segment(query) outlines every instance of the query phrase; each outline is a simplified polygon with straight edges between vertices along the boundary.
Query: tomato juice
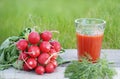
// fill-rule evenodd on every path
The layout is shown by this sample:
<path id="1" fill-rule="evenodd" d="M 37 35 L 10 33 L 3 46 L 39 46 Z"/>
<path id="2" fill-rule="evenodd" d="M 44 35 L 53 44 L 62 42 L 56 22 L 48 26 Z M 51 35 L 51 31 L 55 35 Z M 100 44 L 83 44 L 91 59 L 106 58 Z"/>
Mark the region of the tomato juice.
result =
<path id="1" fill-rule="evenodd" d="M 79 61 L 82 56 L 86 56 L 86 54 L 90 56 L 92 59 L 92 61 L 96 61 L 98 58 L 99 60 L 101 48 L 102 45 L 103 33 L 95 35 L 86 35 L 78 33 L 76 33 L 77 39 L 77 45 L 78 49 L 77 47 L 78 51 L 78 60 L 79 58 Z"/>

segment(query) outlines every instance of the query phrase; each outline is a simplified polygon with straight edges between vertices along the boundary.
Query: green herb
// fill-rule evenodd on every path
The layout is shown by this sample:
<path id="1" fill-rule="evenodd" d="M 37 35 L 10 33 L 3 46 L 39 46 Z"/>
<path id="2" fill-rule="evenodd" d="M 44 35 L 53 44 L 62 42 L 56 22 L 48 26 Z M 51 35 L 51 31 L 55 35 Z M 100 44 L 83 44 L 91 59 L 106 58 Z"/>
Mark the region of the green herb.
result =
<path id="1" fill-rule="evenodd" d="M 56 60 L 58 63 L 58 65 L 61 65 L 63 62 L 64 61 L 63 58 L 62 59 L 59 55 Z"/>
<path id="2" fill-rule="evenodd" d="M 8 37 L 0 46 L 0 70 L 3 70 L 9 68 L 11 66 L 12 66 L 18 69 L 21 69 L 22 64 L 21 66 L 22 62 L 18 61 L 16 60 L 18 60 L 19 52 L 16 47 L 16 44 L 15 44 L 19 39 L 23 38 L 27 38 L 27 36 L 26 35 L 30 33 L 32 30 L 31 28 L 25 28 L 27 29 L 23 30 L 23 32 L 20 32 L 22 33 L 18 36 L 16 36 Z"/>
<path id="3" fill-rule="evenodd" d="M 16 60 L 12 65 L 14 68 L 19 69 L 19 70 L 23 68 L 23 61 L 21 60 Z"/>
<path id="4" fill-rule="evenodd" d="M 59 53 L 65 53 L 65 49 L 63 48 L 62 47 Z"/>
<path id="5" fill-rule="evenodd" d="M 19 52 L 16 47 L 15 42 L 19 40 L 19 37 L 15 36 L 13 36 L 8 38 L 1 44 L 0 49 L 0 70 L 3 70 L 10 67 L 12 64 L 13 63 L 18 59 Z"/>
<path id="6" fill-rule="evenodd" d="M 88 59 L 83 59 L 82 62 L 75 61 L 71 61 L 73 62 L 69 65 L 67 67 L 64 73 L 65 77 L 69 78 L 70 79 L 112 79 L 113 77 L 116 73 L 114 69 L 110 67 L 108 61 L 106 59 L 102 59 L 98 60 L 98 62 L 97 63 L 93 63 L 87 60 Z"/>
<path id="7" fill-rule="evenodd" d="M 19 36 L 22 38 L 28 39 L 28 34 L 34 29 L 30 28 L 27 28 L 25 29 L 21 32 Z"/>

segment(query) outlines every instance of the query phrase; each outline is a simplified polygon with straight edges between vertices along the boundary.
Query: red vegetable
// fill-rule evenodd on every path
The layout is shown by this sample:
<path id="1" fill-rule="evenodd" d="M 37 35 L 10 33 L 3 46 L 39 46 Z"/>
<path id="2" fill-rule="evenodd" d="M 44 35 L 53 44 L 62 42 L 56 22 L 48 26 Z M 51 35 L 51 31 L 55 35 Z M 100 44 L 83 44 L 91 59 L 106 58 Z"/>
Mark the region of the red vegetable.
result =
<path id="1" fill-rule="evenodd" d="M 25 53 L 27 52 L 22 52 L 19 54 L 19 58 L 17 59 L 22 60 L 27 60 L 25 59 L 29 56 Z"/>
<path id="2" fill-rule="evenodd" d="M 27 40 L 23 39 L 20 39 L 16 44 L 16 45 L 18 49 L 23 51 L 26 50 L 27 46 L 28 48 L 28 44 Z"/>
<path id="3" fill-rule="evenodd" d="M 26 63 L 26 64 L 29 68 L 30 69 L 34 69 L 37 65 L 37 61 L 33 58 L 29 58 Z"/>
<path id="4" fill-rule="evenodd" d="M 52 57 L 52 59 L 57 59 L 58 55 L 57 52 L 54 52 L 50 54 Z"/>
<path id="5" fill-rule="evenodd" d="M 32 44 L 36 44 L 40 41 L 40 37 L 39 33 L 34 31 L 35 32 L 31 32 L 28 37 L 29 42 Z"/>
<path id="6" fill-rule="evenodd" d="M 50 49 L 49 53 L 50 52 L 51 53 L 55 53 L 57 51 L 54 49 Z"/>
<path id="7" fill-rule="evenodd" d="M 58 55 L 58 53 L 54 50 L 56 49 L 50 49 L 50 53 L 49 51 L 50 55 L 53 55 L 51 59 L 57 59 Z"/>
<path id="8" fill-rule="evenodd" d="M 43 66 L 37 66 L 35 70 L 36 73 L 42 75 L 44 74 L 45 70 Z"/>
<path id="9" fill-rule="evenodd" d="M 49 43 L 52 45 L 52 49 L 53 48 L 57 51 L 55 52 L 59 52 L 61 50 L 61 46 L 59 42 L 57 41 L 53 41 Z"/>
<path id="10" fill-rule="evenodd" d="M 38 46 L 30 46 L 28 49 L 28 53 L 31 57 L 35 57 L 34 58 L 39 56 L 40 54 L 40 50 Z"/>
<path id="11" fill-rule="evenodd" d="M 42 53 L 38 58 L 38 62 L 42 65 L 48 64 L 46 63 L 47 59 L 49 64 L 49 62 L 48 58 L 51 56 L 47 53 Z"/>
<path id="12" fill-rule="evenodd" d="M 45 70 L 47 73 L 51 73 L 54 72 L 55 69 L 53 64 L 52 63 L 48 63 L 50 64 L 46 65 Z"/>
<path id="13" fill-rule="evenodd" d="M 40 34 L 36 31 L 31 31 L 33 32 L 30 32 L 28 36 L 28 40 L 22 39 L 19 40 L 16 44 L 17 49 L 21 52 L 19 55 L 18 59 L 23 61 L 23 66 L 22 64 L 23 70 L 28 71 L 33 70 L 37 73 L 35 74 L 43 75 L 45 73 L 50 73 L 54 72 L 55 68 L 58 66 L 58 62 L 56 60 L 61 49 L 61 46 L 59 42 L 57 41 L 52 41 L 52 32 L 56 32 L 54 31 L 45 31 Z"/>
<path id="14" fill-rule="evenodd" d="M 50 51 L 51 46 L 49 42 L 45 41 L 43 41 L 42 43 L 41 41 L 40 48 L 41 52 L 42 52 L 46 53 Z"/>
<path id="15" fill-rule="evenodd" d="M 56 60 L 54 60 L 50 62 L 54 65 L 55 69 L 58 65 L 58 64 Z"/>
<path id="16" fill-rule="evenodd" d="M 51 40 L 52 36 L 52 33 L 49 31 L 44 31 L 44 32 L 40 34 L 42 35 L 40 35 L 43 41 L 47 41 Z"/>
<path id="17" fill-rule="evenodd" d="M 23 66 L 23 70 L 28 71 L 31 69 L 24 63 Z"/>

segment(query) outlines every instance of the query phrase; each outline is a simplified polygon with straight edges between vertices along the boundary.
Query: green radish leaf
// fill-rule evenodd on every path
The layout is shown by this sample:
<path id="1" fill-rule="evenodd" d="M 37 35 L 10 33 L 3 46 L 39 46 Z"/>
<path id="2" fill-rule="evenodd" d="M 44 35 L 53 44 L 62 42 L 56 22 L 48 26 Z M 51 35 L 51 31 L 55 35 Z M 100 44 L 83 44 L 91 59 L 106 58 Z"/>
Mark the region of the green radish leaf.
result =
<path id="1" fill-rule="evenodd" d="M 9 37 L 9 41 L 13 42 L 12 43 L 16 42 L 21 38 L 17 36 L 11 36 L 13 37 Z"/>
<path id="2" fill-rule="evenodd" d="M 13 37 L 8 37 L 0 46 L 0 50 L 3 49 L 7 48 L 13 43 L 19 40 L 20 38 L 16 36 L 11 36 Z"/>
<path id="3" fill-rule="evenodd" d="M 0 70 L 6 69 L 7 68 L 11 66 L 11 63 L 14 63 L 18 58 L 19 53 L 16 47 L 15 42 L 18 41 L 19 37 L 15 36 L 13 36 L 8 38 L 1 44 L 0 49 Z"/>
<path id="4" fill-rule="evenodd" d="M 3 64 L 5 61 L 5 53 L 6 52 L 2 51 L 0 57 L 0 64 Z"/>
<path id="5" fill-rule="evenodd" d="M 6 61 L 6 63 L 11 63 L 15 62 L 18 58 L 18 56 L 14 56 L 12 57 L 11 57 L 9 61 Z"/>
<path id="6" fill-rule="evenodd" d="M 26 33 L 29 33 L 33 30 L 31 28 L 27 28 L 25 29 L 21 32 L 19 36 L 25 36 Z"/>
<path id="7" fill-rule="evenodd" d="M 13 45 L 12 49 L 11 50 L 11 56 L 18 56 L 19 54 L 19 50 L 17 50 L 16 45 Z"/>
<path id="8" fill-rule="evenodd" d="M 8 47 L 9 47 L 9 46 L 11 42 L 10 43 L 9 38 L 8 38 L 1 44 L 0 49 L 0 50 L 4 49 Z M 0 51 L 0 53 L 1 53 L 1 52 Z"/>
<path id="9" fill-rule="evenodd" d="M 63 57 L 62 59 L 59 55 L 56 60 L 58 63 L 58 65 L 61 65 L 63 61 Z"/>
<path id="10" fill-rule="evenodd" d="M 12 64 L 4 64 L 6 65 L 0 64 L 0 70 L 8 69 L 11 65 Z"/>
<path id="11" fill-rule="evenodd" d="M 28 36 L 29 34 L 32 30 L 32 28 L 27 28 L 25 29 L 21 32 L 19 36 L 22 38 L 28 39 Z"/>
<path id="12" fill-rule="evenodd" d="M 14 68 L 19 69 L 19 70 L 23 68 L 23 61 L 21 60 L 16 60 L 12 65 Z"/>
<path id="13" fill-rule="evenodd" d="M 61 65 L 66 63 L 70 63 L 70 61 L 65 61 L 59 54 L 56 60 L 58 63 L 58 65 Z"/>
<path id="14" fill-rule="evenodd" d="M 6 52 L 6 56 L 4 57 L 6 57 L 6 61 L 9 61 L 11 57 L 10 53 L 8 52 Z"/>
<path id="15" fill-rule="evenodd" d="M 60 53 L 65 53 L 65 49 L 61 48 Z"/>

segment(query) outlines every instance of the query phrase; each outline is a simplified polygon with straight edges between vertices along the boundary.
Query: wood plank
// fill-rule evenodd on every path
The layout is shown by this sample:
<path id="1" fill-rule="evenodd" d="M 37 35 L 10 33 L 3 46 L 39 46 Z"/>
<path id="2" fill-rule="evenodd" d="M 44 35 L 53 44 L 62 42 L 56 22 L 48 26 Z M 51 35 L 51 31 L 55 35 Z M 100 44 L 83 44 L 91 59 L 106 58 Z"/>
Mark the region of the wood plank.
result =
<path id="1" fill-rule="evenodd" d="M 66 79 L 68 78 L 64 78 L 64 71 L 66 67 L 65 66 L 61 66 L 57 67 L 57 68 L 54 73 L 42 75 L 43 76 L 35 74 L 35 72 L 31 71 L 33 72 L 28 72 L 21 70 L 17 70 L 13 68 L 10 68 L 3 71 L 0 71 L 0 79 L 24 79 L 22 78 L 27 79 Z M 115 79 L 120 79 L 120 50 L 105 49 L 104 48 L 101 52 L 101 57 L 104 57 L 105 53 L 106 54 L 108 61 L 113 62 L 115 62 L 115 68 L 118 73 L 114 78 Z M 77 50 L 75 49 L 66 49 L 66 52 L 60 55 L 66 60 L 77 60 Z"/>
<path id="2" fill-rule="evenodd" d="M 116 67 L 120 67 L 120 50 L 116 49 L 117 50 L 109 49 L 103 49 L 101 52 L 101 58 L 106 56 L 107 60 L 110 62 L 114 62 L 115 66 Z M 64 53 L 60 55 L 64 58 L 62 59 L 69 60 L 77 60 L 77 50 L 75 49 L 67 49 L 65 53 Z"/>

